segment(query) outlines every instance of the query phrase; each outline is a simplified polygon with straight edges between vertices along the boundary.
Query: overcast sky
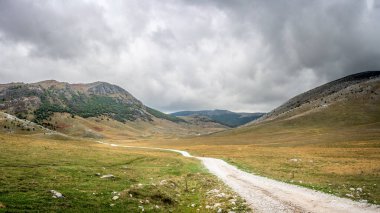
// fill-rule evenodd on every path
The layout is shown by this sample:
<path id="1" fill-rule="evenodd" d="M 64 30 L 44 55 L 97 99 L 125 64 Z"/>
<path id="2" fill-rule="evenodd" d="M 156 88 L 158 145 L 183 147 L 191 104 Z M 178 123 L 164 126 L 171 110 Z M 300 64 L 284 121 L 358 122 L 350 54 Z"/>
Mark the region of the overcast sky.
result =
<path id="1" fill-rule="evenodd" d="M 342 0 L 272 0 L 215 0 L 211 1 L 191 0 L 164 0 L 94 1 L 64 0 L 56 1 L 0 0 L 0 83 L 17 82 L 34 82 L 49 79 L 74 83 L 81 82 L 106 81 L 123 87 L 147 105 L 168 112 L 183 110 L 214 109 L 227 109 L 237 111 L 269 111 L 293 96 L 326 82 L 353 73 L 369 70 L 380 70 L 380 1 Z"/>

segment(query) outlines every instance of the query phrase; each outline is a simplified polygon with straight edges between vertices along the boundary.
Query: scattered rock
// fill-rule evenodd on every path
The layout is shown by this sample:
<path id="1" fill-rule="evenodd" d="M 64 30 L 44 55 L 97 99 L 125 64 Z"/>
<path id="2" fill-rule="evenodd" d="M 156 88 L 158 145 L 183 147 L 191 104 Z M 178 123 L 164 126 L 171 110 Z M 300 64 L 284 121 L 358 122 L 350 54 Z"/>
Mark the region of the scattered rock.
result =
<path id="1" fill-rule="evenodd" d="M 236 205 L 236 201 L 238 200 L 235 199 L 231 199 L 229 200 L 232 205 Z"/>
<path id="2" fill-rule="evenodd" d="M 355 191 L 355 188 L 350 188 L 351 191 Z"/>
<path id="3" fill-rule="evenodd" d="M 363 190 L 363 189 L 359 187 L 360 188 L 355 189 L 359 192 L 362 192 Z"/>
<path id="4" fill-rule="evenodd" d="M 115 204 L 110 204 L 110 208 L 111 207 L 115 206 Z"/>
<path id="5" fill-rule="evenodd" d="M 300 162 L 301 160 L 302 159 L 292 158 L 294 159 L 290 159 L 289 161 L 294 162 Z"/>
<path id="6" fill-rule="evenodd" d="M 114 200 L 114 201 L 119 199 L 119 196 L 114 196 L 113 195 L 112 200 Z"/>
<path id="7" fill-rule="evenodd" d="M 98 176 L 101 176 L 101 173 L 97 173 L 94 175 Z"/>
<path id="8" fill-rule="evenodd" d="M 157 205 L 155 205 L 155 208 L 157 209 L 161 208 Z"/>
<path id="9" fill-rule="evenodd" d="M 210 209 L 212 207 L 208 205 L 205 206 L 206 209 Z"/>
<path id="10" fill-rule="evenodd" d="M 105 179 L 108 179 L 115 178 L 115 176 L 111 174 L 106 174 L 108 175 L 104 175 L 99 178 Z"/>
<path id="11" fill-rule="evenodd" d="M 213 189 L 209 191 L 208 190 L 207 194 L 215 194 L 220 192 L 221 191 L 217 189 Z"/>
<path id="12" fill-rule="evenodd" d="M 220 207 L 222 205 L 219 203 L 215 203 L 213 207 L 214 208 Z"/>
<path id="13" fill-rule="evenodd" d="M 217 213 L 222 213 L 222 209 L 220 207 L 217 211 Z"/>
<path id="14" fill-rule="evenodd" d="M 143 206 L 138 206 L 138 208 L 140 208 L 143 213 L 145 211 Z"/>
<path id="15" fill-rule="evenodd" d="M 226 194 L 224 193 L 219 193 L 221 194 L 217 194 L 216 197 L 222 198 L 226 197 Z"/>
<path id="16" fill-rule="evenodd" d="M 52 197 L 55 198 L 64 198 L 63 194 L 55 190 L 51 190 L 49 191 L 53 194 Z"/>
<path id="17" fill-rule="evenodd" d="M 197 205 L 195 204 L 191 204 L 191 208 L 192 206 L 193 208 Z"/>
<path id="18" fill-rule="evenodd" d="M 349 197 L 353 198 L 354 196 L 351 194 L 346 194 L 347 197 Z"/>

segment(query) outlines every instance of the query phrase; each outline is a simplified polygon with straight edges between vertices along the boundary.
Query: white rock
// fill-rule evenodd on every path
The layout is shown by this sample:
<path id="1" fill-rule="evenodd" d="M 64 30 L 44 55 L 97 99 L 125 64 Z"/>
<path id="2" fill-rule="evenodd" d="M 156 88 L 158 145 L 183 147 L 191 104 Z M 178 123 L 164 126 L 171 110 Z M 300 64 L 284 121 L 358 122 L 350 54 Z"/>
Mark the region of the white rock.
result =
<path id="1" fill-rule="evenodd" d="M 191 204 L 191 207 L 195 208 L 193 207 L 197 206 L 195 204 Z"/>
<path id="2" fill-rule="evenodd" d="M 217 189 L 213 189 L 209 191 L 208 190 L 207 194 L 216 194 L 220 192 L 221 191 Z"/>
<path id="3" fill-rule="evenodd" d="M 346 194 L 347 197 L 349 197 L 353 198 L 354 196 L 351 194 Z"/>
<path id="4" fill-rule="evenodd" d="M 218 194 L 215 196 L 221 198 L 226 197 L 226 194 L 224 193 L 219 193 L 221 194 Z"/>
<path id="5" fill-rule="evenodd" d="M 220 207 L 217 212 L 218 213 L 222 213 L 222 209 Z"/>
<path id="6" fill-rule="evenodd" d="M 114 196 L 113 195 L 112 200 L 118 200 L 119 198 L 119 196 Z"/>
<path id="7" fill-rule="evenodd" d="M 359 187 L 360 188 L 355 189 L 359 192 L 362 192 L 363 190 L 363 189 Z"/>
<path id="8" fill-rule="evenodd" d="M 115 206 L 115 204 L 110 204 L 111 207 Z"/>
<path id="9" fill-rule="evenodd" d="M 50 192 L 54 195 L 51 197 L 56 198 L 64 198 L 63 194 L 55 190 L 50 190 Z"/>
<path id="10" fill-rule="evenodd" d="M 206 209 L 210 209 L 212 207 L 208 205 L 205 206 Z"/>
<path id="11" fill-rule="evenodd" d="M 214 204 L 213 208 L 216 208 L 222 205 L 219 203 L 215 203 L 217 204 Z"/>
<path id="12" fill-rule="evenodd" d="M 103 178 L 102 179 L 114 178 L 115 176 L 111 174 L 106 174 L 108 175 L 104 175 L 99 178 Z"/>

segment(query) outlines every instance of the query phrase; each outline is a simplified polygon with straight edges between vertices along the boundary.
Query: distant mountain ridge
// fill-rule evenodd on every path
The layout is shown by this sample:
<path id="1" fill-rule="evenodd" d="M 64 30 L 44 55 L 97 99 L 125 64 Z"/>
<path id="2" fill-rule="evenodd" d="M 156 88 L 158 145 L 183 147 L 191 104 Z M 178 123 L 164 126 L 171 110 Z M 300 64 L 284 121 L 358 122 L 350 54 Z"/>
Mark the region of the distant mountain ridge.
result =
<path id="1" fill-rule="evenodd" d="M 225 125 L 231 127 L 236 127 L 247 123 L 259 118 L 265 114 L 266 113 L 241 113 L 233 112 L 226 110 L 221 110 L 215 109 L 217 110 L 213 110 L 191 111 L 183 111 L 172 113 L 171 114 L 171 115 L 176 116 L 203 116 L 208 118 L 223 125 Z"/>
<path id="2" fill-rule="evenodd" d="M 54 113 L 69 113 L 73 116 L 79 116 L 85 118 L 89 117 L 106 116 L 118 121 L 123 122 L 139 120 L 146 121 L 152 121 L 153 117 L 160 118 L 177 122 L 182 120 L 163 113 L 146 106 L 121 87 L 104 82 L 97 82 L 86 84 L 71 84 L 52 80 L 39 82 L 27 84 L 23 83 L 0 84 L 0 109 L 10 114 L 23 118 L 34 121 L 41 124 Z"/>

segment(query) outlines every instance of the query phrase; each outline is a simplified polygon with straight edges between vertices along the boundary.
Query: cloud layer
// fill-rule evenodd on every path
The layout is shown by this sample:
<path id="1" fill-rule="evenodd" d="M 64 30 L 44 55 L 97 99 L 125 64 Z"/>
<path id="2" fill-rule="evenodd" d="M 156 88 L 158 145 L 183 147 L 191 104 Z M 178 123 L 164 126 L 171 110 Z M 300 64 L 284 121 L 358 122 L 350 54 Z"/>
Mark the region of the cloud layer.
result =
<path id="1" fill-rule="evenodd" d="M 325 82 L 353 73 L 369 70 L 380 70 L 380 5 L 375 1 L 337 0 L 305 1 L 296 0 L 284 1 L 258 1 L 254 0 L 222 1 L 177 0 L 161 1 L 148 0 L 110 1 L 103 0 L 95 1 L 78 0 L 60 1 L 2 0 L 0 4 L 0 83 L 15 81 L 32 82 L 49 79 L 72 82 L 106 81 L 122 86 L 146 104 L 164 111 L 190 110 L 219 108 L 240 111 L 268 111 L 295 95 Z"/>

